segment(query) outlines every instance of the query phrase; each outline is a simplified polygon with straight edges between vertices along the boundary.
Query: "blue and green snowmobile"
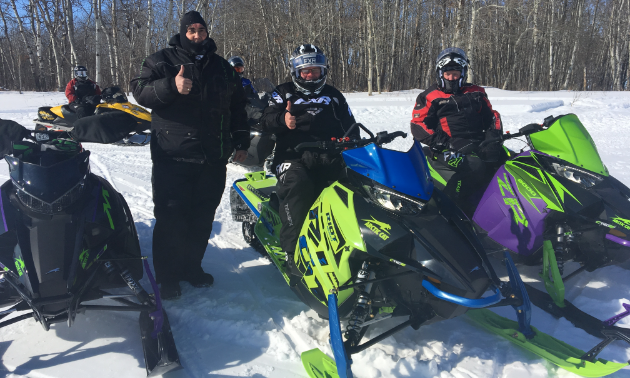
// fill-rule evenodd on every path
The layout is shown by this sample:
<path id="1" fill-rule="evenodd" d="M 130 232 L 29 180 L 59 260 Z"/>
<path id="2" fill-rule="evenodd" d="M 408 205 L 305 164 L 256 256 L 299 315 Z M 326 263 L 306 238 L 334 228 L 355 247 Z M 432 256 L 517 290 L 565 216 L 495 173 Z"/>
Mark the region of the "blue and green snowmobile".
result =
<path id="1" fill-rule="evenodd" d="M 625 367 L 628 363 L 616 363 L 597 358 L 598 353 L 612 341 L 619 339 L 630 341 L 627 334 L 615 335 L 586 352 L 576 349 L 530 326 L 531 304 L 520 276 L 509 254 L 504 255 L 509 278 L 508 283 L 499 279 L 474 231 L 471 223 L 454 203 L 434 187 L 422 148 L 417 142 L 406 153 L 386 149 L 381 146 L 407 134 L 382 132 L 375 135 L 361 124 L 355 124 L 341 140 L 301 143 L 295 150 L 317 149 L 329 154 L 340 153 L 346 166 L 346 177 L 329 185 L 312 205 L 302 227 L 294 255 L 295 263 L 302 275 L 301 280 L 287 273 L 287 263 L 279 242 L 280 219 L 278 215 L 279 202 L 275 192 L 276 179 L 262 172 L 250 173 L 233 184 L 230 196 L 233 220 L 242 222 L 244 237 L 253 247 L 267 255 L 299 298 L 322 317 L 329 319 L 330 339 L 334 360 L 316 348 L 301 355 L 305 369 L 310 377 L 352 377 L 351 356 L 408 327 L 415 328 L 467 314 L 483 327 L 567 370 L 586 377 L 607 375 Z M 365 342 L 360 343 L 370 325 L 393 317 L 403 318 L 400 324 Z M 515 309 L 518 323 L 501 317 L 486 308 L 510 305 Z M 370 138 L 350 140 L 348 136 L 359 126 Z M 345 331 L 340 328 L 343 318 Z"/>

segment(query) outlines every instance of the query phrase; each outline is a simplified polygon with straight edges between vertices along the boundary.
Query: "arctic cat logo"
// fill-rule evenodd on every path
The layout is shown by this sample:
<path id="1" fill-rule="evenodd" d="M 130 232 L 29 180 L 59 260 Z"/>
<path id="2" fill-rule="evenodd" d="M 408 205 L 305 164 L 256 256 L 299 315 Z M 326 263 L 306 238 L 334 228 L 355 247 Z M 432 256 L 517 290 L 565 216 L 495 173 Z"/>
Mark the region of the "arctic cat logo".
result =
<path id="1" fill-rule="evenodd" d="M 630 220 L 618 217 L 616 217 L 611 219 L 612 221 L 613 222 L 625 228 L 626 229 L 630 230 Z"/>
<path id="2" fill-rule="evenodd" d="M 25 266 L 24 261 L 20 258 L 14 258 L 15 262 L 16 269 L 17 271 L 19 276 L 21 276 L 24 274 L 25 270 Z"/>
<path id="3" fill-rule="evenodd" d="M 390 236 L 391 226 L 388 224 L 375 220 L 372 215 L 372 219 L 362 219 L 366 222 L 365 225 L 368 228 L 383 240 L 387 240 Z"/>
<path id="4" fill-rule="evenodd" d="M 517 198 L 506 197 L 506 192 L 512 196 L 517 197 L 516 196 L 510 184 L 506 173 L 504 173 L 503 181 L 498 175 L 497 180 L 499 188 L 504 199 L 504 203 L 510 206 L 512 210 L 515 222 L 523 224 L 526 227 L 528 227 L 528 222 L 521 206 Z"/>

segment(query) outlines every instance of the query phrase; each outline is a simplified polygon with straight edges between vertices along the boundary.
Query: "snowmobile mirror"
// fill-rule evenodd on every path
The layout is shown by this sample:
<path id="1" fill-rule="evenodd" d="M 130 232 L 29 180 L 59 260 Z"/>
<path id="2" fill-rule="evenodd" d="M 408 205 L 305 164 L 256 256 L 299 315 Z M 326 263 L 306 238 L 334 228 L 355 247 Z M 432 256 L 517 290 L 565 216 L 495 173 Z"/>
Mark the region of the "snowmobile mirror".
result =
<path id="1" fill-rule="evenodd" d="M 540 124 L 532 123 L 522 127 L 519 129 L 519 133 L 523 135 L 528 135 L 543 130 Z"/>

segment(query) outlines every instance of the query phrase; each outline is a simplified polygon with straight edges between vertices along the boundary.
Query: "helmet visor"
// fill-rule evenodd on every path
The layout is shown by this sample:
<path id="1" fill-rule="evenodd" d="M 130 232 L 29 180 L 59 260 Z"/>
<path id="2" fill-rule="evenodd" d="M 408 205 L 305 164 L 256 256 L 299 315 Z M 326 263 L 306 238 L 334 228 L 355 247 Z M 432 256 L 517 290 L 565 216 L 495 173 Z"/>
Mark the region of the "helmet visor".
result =
<path id="1" fill-rule="evenodd" d="M 238 73 L 243 73 L 245 69 L 243 66 L 237 66 L 233 68 L 235 69 L 234 70 Z"/>
<path id="2" fill-rule="evenodd" d="M 75 77 L 80 78 L 86 79 L 88 76 L 87 71 L 85 70 L 76 70 L 75 73 Z"/>
<path id="3" fill-rule="evenodd" d="M 301 55 L 292 59 L 292 67 L 294 71 L 298 71 L 302 68 L 309 67 L 319 67 L 326 68 L 327 64 L 326 57 L 322 54 L 318 53 L 311 53 L 307 54 Z"/>

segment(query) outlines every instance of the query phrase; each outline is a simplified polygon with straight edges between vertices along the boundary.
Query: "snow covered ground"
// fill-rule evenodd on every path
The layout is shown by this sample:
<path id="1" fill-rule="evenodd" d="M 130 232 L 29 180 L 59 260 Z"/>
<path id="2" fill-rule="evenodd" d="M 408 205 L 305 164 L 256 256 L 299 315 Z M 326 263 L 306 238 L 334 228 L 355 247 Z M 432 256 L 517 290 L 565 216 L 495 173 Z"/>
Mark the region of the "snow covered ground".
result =
<path id="1" fill-rule="evenodd" d="M 317 347 L 329 353 L 327 324 L 298 300 L 272 266 L 242 240 L 240 224 L 231 221 L 227 188 L 218 211 L 204 261 L 204 269 L 216 276 L 213 288 L 196 289 L 184 282 L 182 298 L 165 303 L 185 371 L 171 376 L 186 377 L 306 377 L 299 358 L 301 352 Z M 145 377 L 145 371 L 137 317 L 134 313 L 101 313 L 80 315 L 73 327 L 55 323 L 47 333 L 33 319 L 0 329 L 0 373 L 10 377 Z M 449 378 L 514 377 L 575 377 L 498 337 L 481 330 L 463 317 L 414 330 L 408 329 L 353 357 L 353 371 L 357 377 L 432 377 Z M 514 131 L 531 122 L 541 123 L 546 116 L 576 113 L 591 134 L 612 175 L 630 186 L 628 143 L 630 136 L 630 92 L 512 92 L 489 88 L 487 92 L 496 110 L 501 113 L 506 130 Z M 151 161 L 148 147 L 122 147 L 86 144 L 91 151 L 92 171 L 110 181 L 126 197 L 134 216 L 144 256 L 151 256 L 153 222 L 151 192 Z M 592 273 L 583 273 L 569 282 L 567 298 L 580 308 L 604 320 L 621 311 L 623 303 L 630 303 L 629 265 L 604 268 Z M 366 93 L 350 93 L 347 97 L 356 119 L 375 131 L 409 130 L 409 121 L 418 89 L 368 97 Z M 66 101 L 62 93 L 32 93 L 0 92 L 0 118 L 12 119 L 31 129 L 38 106 L 57 105 Z M 533 324 L 544 332 L 584 350 L 592 348 L 599 340 L 574 327 L 567 320 L 557 320 L 536 307 L 533 312 Z M 630 348 L 617 341 L 602 353 L 600 357 L 619 362 L 630 360 Z M 228 169 L 228 183 L 242 177 L 246 169 L 230 165 Z M 400 322 L 397 318 L 373 328 L 367 336 L 373 335 Z M 393 142 L 389 147 L 404 150 L 412 144 L 410 137 Z M 534 281 L 537 270 L 523 269 L 526 281 Z M 8 179 L 6 164 L 0 163 L 0 182 Z M 625 368 L 612 377 L 630 377 L 630 370 Z M 510 147 L 520 149 L 524 143 L 510 141 Z M 510 309 L 496 311 L 513 318 Z M 618 324 L 630 328 L 630 317 Z"/>

